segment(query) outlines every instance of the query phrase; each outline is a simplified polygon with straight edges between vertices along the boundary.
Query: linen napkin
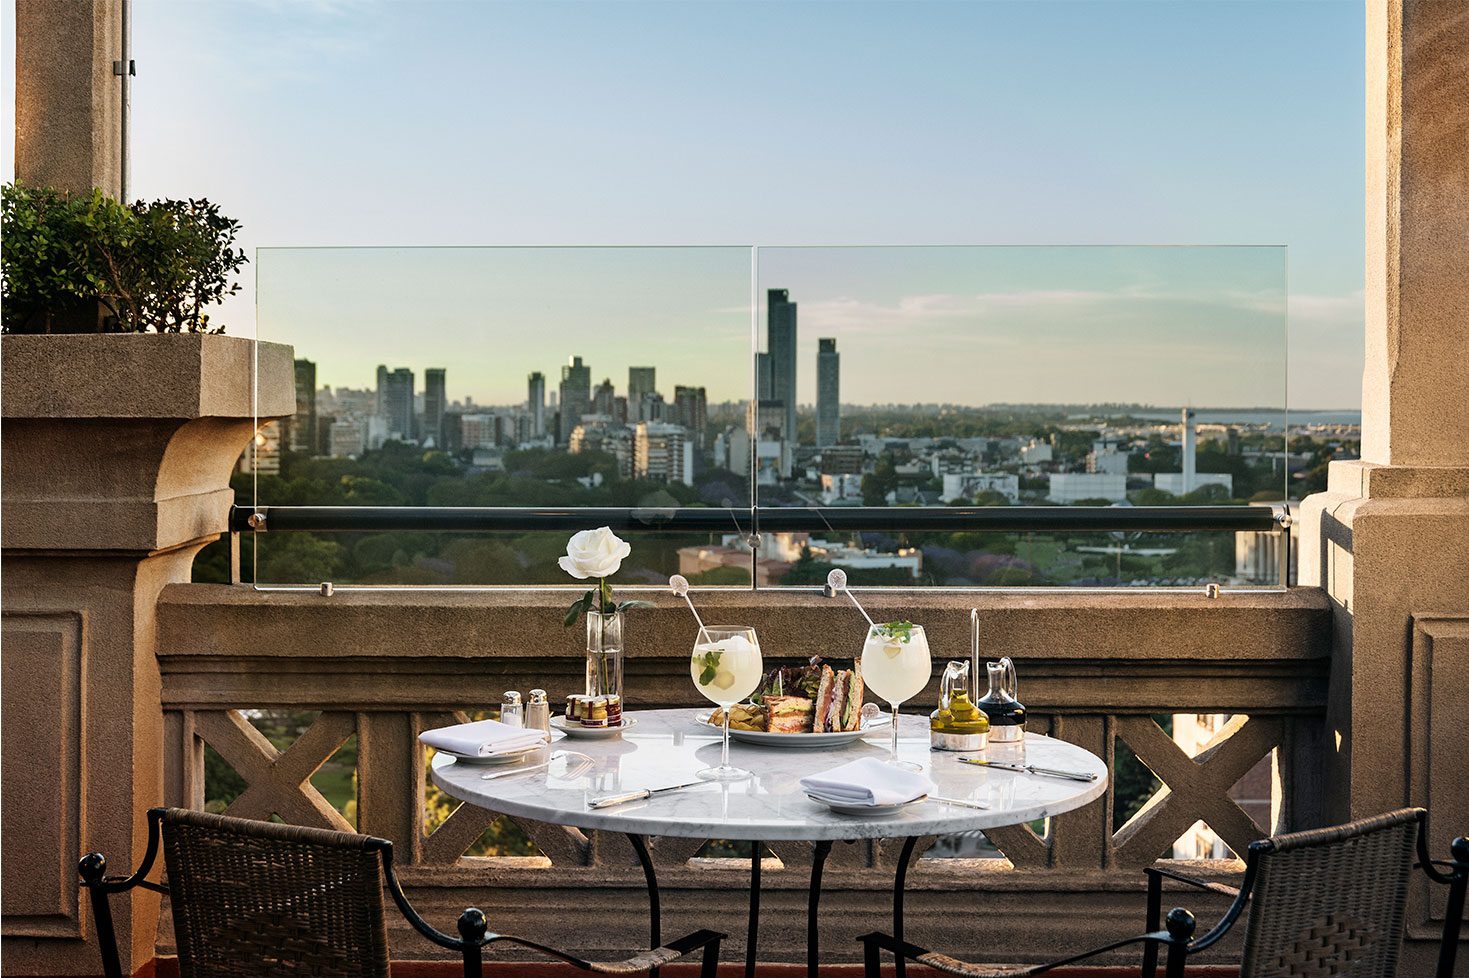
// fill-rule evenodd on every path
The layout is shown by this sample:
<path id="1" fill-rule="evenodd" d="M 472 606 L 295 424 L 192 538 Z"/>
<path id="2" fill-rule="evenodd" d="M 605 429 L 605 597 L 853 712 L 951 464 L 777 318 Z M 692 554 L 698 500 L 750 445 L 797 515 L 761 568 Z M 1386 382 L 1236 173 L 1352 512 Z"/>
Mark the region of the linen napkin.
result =
<path id="1" fill-rule="evenodd" d="M 422 743 L 435 749 L 463 755 L 478 756 L 489 756 L 523 750 L 549 740 L 545 731 L 508 725 L 492 719 L 477 721 L 424 731 L 419 738 Z"/>
<path id="2" fill-rule="evenodd" d="M 805 791 L 826 801 L 849 805 L 891 805 L 902 804 L 936 791 L 934 783 L 922 773 L 903 770 L 875 758 L 869 757 L 856 760 L 822 773 L 801 778 L 800 784 Z"/>

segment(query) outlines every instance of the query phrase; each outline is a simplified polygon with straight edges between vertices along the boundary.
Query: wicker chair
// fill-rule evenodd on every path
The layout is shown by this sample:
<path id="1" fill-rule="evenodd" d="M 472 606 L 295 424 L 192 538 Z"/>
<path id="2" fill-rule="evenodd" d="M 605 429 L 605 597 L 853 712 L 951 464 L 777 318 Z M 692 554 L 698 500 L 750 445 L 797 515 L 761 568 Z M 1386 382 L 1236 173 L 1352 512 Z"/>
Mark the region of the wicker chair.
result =
<path id="1" fill-rule="evenodd" d="M 1198 880 L 1160 868 L 1148 868 L 1148 932 L 1057 961 L 1032 966 L 1002 967 L 970 964 L 876 932 L 862 937 L 867 978 L 879 977 L 881 951 L 897 954 L 899 962 L 914 961 L 963 978 L 1023 978 L 1133 945 L 1143 947 L 1142 978 L 1155 976 L 1160 949 L 1166 949 L 1165 976 L 1181 978 L 1188 958 L 1218 943 L 1242 915 L 1247 916 L 1241 962 L 1241 978 L 1395 978 L 1404 922 L 1404 905 L 1414 862 L 1414 846 L 1426 813 L 1421 809 L 1405 809 L 1337 826 L 1276 836 L 1252 843 L 1246 855 L 1244 876 L 1239 888 Z M 1160 928 L 1162 885 L 1165 878 L 1234 898 L 1220 922 L 1195 939 L 1195 916 L 1180 906 L 1169 911 Z"/>
<path id="2" fill-rule="evenodd" d="M 467 908 L 457 920 L 458 939 L 433 928 L 411 907 L 393 868 L 391 842 L 362 835 L 234 818 L 184 809 L 150 809 L 148 846 L 140 868 L 131 877 L 107 877 L 105 857 L 96 852 L 81 859 L 78 869 L 90 896 L 106 978 L 122 977 L 108 896 L 140 886 L 170 895 L 181 978 L 259 978 L 282 975 L 315 978 L 389 978 L 384 886 L 408 923 L 433 943 L 462 955 L 465 978 L 481 978 L 483 947 L 502 942 L 533 950 L 584 971 L 610 975 L 636 974 L 702 950 L 701 978 L 715 978 L 722 934 L 702 930 L 617 963 L 593 963 L 531 941 L 488 931 L 486 917 L 479 909 Z M 146 881 L 162 843 L 167 874 L 166 885 Z"/>
<path id="3" fill-rule="evenodd" d="M 1425 839 L 1426 833 L 1419 833 L 1419 865 L 1433 882 L 1448 886 L 1444 924 L 1435 978 L 1453 978 L 1456 957 L 1469 887 L 1469 837 L 1459 836 L 1452 841 L 1450 848 L 1451 859 L 1434 861 L 1429 855 Z"/>

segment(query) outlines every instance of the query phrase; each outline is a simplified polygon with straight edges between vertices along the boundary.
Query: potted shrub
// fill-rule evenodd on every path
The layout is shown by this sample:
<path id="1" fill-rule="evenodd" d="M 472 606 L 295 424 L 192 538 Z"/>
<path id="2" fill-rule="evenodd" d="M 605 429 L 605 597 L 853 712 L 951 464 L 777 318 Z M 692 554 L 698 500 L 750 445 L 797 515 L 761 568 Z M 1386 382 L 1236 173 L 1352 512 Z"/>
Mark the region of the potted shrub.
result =
<path id="1" fill-rule="evenodd" d="M 0 223 L 0 267 L 3 276 L 3 332 L 10 333 L 144 332 L 173 333 L 223 332 L 211 326 L 206 309 L 240 290 L 230 279 L 248 259 L 234 244 L 240 226 L 207 200 L 162 200 L 124 205 L 94 189 L 90 194 L 70 194 L 50 188 L 27 186 L 17 182 L 3 187 L 3 219 Z"/>

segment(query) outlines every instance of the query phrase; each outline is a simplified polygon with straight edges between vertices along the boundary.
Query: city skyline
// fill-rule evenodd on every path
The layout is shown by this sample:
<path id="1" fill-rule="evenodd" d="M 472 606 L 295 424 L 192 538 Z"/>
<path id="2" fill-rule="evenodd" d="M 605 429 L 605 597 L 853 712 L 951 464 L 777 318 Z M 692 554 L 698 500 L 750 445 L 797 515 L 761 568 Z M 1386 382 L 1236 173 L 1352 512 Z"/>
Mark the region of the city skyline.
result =
<path id="1" fill-rule="evenodd" d="M 797 407 L 816 403 L 819 340 L 835 339 L 842 351 L 843 399 L 850 403 L 1102 403 L 1274 407 L 1286 405 L 1285 252 L 1279 248 L 761 248 L 758 254 L 760 347 L 780 353 L 782 385 L 793 360 Z M 656 370 L 672 382 L 705 385 L 712 402 L 748 400 L 757 368 L 752 336 L 750 250 L 745 248 L 593 249 L 285 249 L 262 253 L 259 271 L 261 338 L 292 342 L 300 356 L 323 363 L 323 385 L 357 387 L 371 365 L 389 360 L 418 370 L 453 362 L 459 391 L 480 403 L 511 404 L 523 400 L 526 371 L 538 369 L 557 383 L 567 350 L 579 350 L 593 381 L 626 376 L 656 358 Z M 772 333 L 768 296 L 775 294 L 777 313 Z M 920 374 L 922 397 L 904 390 Z M 1296 403 L 1297 409 L 1334 409 L 1333 405 Z"/>

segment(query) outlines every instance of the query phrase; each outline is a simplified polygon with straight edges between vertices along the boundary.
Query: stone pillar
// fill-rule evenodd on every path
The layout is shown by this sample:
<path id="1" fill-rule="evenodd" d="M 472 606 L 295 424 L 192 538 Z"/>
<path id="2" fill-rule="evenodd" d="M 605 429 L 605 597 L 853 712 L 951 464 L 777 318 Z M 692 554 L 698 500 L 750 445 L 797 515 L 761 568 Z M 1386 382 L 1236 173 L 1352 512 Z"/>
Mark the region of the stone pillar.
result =
<path id="1" fill-rule="evenodd" d="M 1334 608 L 1327 812 L 1337 820 L 1413 804 L 1431 809 L 1430 842 L 1441 853 L 1469 824 L 1469 633 L 1469 5 L 1438 0 L 1367 0 L 1366 348 L 1362 460 L 1332 463 L 1327 491 L 1303 502 L 1300 583 L 1326 588 Z M 1409 908 L 1408 972 L 1427 973 L 1442 900 L 1419 879 Z"/>
<path id="2" fill-rule="evenodd" d="M 3 337 L 3 538 L 3 756 L 6 814 L 3 824 L 3 925 L 6 974 L 84 975 L 100 971 L 75 867 L 83 851 L 103 851 L 113 873 L 128 873 L 141 858 L 146 838 L 145 810 L 163 801 L 163 729 L 154 635 L 156 597 L 165 584 L 188 580 L 194 555 L 228 526 L 231 469 L 253 434 L 252 341 L 224 336 L 111 334 Z M 140 891 L 114 903 L 125 969 L 133 972 L 153 957 L 159 896 Z M 259 345 L 261 417 L 287 416 L 294 411 L 292 351 L 278 344 Z"/>
<path id="3" fill-rule="evenodd" d="M 119 197 L 122 148 L 120 129 L 121 78 L 114 74 L 114 62 L 121 59 L 121 0 L 16 0 L 15 174 L 26 183 L 83 192 L 100 187 L 108 196 Z"/>

